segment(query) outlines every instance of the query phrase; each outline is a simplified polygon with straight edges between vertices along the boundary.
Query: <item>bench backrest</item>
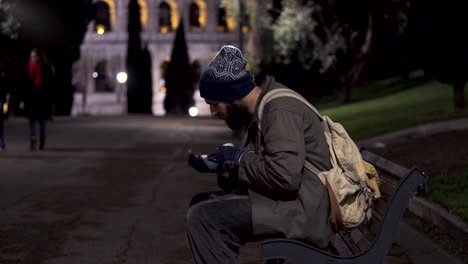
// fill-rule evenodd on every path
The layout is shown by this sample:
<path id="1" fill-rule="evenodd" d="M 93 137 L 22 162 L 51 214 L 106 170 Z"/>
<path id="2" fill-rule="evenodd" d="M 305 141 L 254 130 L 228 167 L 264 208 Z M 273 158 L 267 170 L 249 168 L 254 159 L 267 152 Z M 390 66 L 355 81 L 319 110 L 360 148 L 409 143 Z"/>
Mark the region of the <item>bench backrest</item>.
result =
<path id="1" fill-rule="evenodd" d="M 374 165 L 380 176 L 380 189 L 382 197 L 376 200 L 373 206 L 372 216 L 370 220 L 366 221 L 357 228 L 347 231 L 341 232 L 335 235 L 335 239 L 333 243 L 335 253 L 344 256 L 350 256 L 359 254 L 370 250 L 377 241 L 381 239 L 383 231 L 387 232 L 398 229 L 398 223 L 393 223 L 396 221 L 398 222 L 407 206 L 407 200 L 405 204 L 395 204 L 398 203 L 404 203 L 404 199 L 398 199 L 393 198 L 395 193 L 401 189 L 400 184 L 405 177 L 413 171 L 389 161 L 365 150 L 360 151 L 364 159 Z M 392 219 L 386 219 L 386 225 L 394 225 L 395 227 L 391 226 L 389 230 L 382 230 L 384 218 L 390 206 L 394 207 L 394 214 L 401 214 L 396 216 L 392 216 Z M 390 247 L 393 241 L 379 241 L 381 247 Z M 388 237 L 389 233 L 385 236 L 390 240 L 394 235 Z M 408 193 L 405 197 L 409 198 Z"/>

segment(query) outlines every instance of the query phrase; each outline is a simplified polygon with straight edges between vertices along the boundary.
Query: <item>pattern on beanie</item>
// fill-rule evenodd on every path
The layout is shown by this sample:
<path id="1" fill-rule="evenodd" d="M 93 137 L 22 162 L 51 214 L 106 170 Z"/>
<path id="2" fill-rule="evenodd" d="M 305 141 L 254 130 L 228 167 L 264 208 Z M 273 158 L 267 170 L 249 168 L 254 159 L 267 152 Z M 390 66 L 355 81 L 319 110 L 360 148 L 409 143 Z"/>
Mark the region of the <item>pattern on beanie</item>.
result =
<path id="1" fill-rule="evenodd" d="M 224 45 L 215 57 L 210 63 L 207 68 L 206 73 L 210 77 L 227 81 L 237 80 L 248 74 L 245 70 L 245 66 L 247 65 L 247 61 L 243 56 L 241 51 L 237 48 L 229 45 Z"/>

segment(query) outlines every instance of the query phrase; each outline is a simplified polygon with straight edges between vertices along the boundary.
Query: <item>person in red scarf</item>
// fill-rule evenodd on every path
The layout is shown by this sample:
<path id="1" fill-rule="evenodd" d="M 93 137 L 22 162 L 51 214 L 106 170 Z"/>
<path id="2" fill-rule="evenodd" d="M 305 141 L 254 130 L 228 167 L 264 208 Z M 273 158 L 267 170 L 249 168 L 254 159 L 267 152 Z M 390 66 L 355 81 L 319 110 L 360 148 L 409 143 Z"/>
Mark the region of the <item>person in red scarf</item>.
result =
<path id="1" fill-rule="evenodd" d="M 39 125 L 39 148 L 40 150 L 44 149 L 45 144 L 46 124 L 48 111 L 49 93 L 50 93 L 51 69 L 42 50 L 36 48 L 36 49 L 31 50 L 28 66 L 28 77 L 29 83 L 26 94 L 26 107 L 29 120 L 30 136 L 30 149 L 35 151 L 37 142 L 36 127 L 37 122 Z"/>
<path id="2" fill-rule="evenodd" d="M 3 106 L 5 103 L 8 104 L 9 92 L 10 84 L 9 79 L 7 75 L 6 68 L 5 64 L 1 61 L 0 62 L 0 152 L 4 150 L 6 146 L 3 132 L 4 126 L 5 113 L 4 112 Z"/>

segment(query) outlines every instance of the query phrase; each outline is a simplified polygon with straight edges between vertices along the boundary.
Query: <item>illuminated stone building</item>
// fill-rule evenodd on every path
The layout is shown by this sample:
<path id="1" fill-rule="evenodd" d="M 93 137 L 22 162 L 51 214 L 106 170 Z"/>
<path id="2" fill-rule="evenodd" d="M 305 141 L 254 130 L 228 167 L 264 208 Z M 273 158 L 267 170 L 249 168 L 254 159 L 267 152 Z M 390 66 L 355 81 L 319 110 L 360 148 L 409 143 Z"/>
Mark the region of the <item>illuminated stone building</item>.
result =
<path id="1" fill-rule="evenodd" d="M 163 106 L 164 94 L 164 82 L 161 72 L 161 67 L 170 57 L 176 30 L 181 19 L 184 24 L 189 56 L 192 63 L 198 62 L 203 70 L 222 45 L 227 44 L 237 45 L 239 41 L 239 30 L 234 16 L 229 13 L 229 9 L 221 7 L 219 0 L 138 0 L 141 14 L 142 30 L 141 37 L 142 43 L 147 45 L 152 57 L 153 98 L 153 115 L 165 115 Z M 128 36 L 127 31 L 128 4 L 129 0 L 95 0 L 96 14 L 95 19 L 89 23 L 87 32 L 81 47 L 81 57 L 73 67 L 73 81 L 76 89 L 72 114 L 115 114 L 126 113 L 126 86 L 117 82 L 116 76 L 120 72 L 125 72 L 125 66 Z M 209 114 L 209 109 L 200 98 L 196 89 L 195 96 L 196 105 L 199 109 L 201 115 Z"/>

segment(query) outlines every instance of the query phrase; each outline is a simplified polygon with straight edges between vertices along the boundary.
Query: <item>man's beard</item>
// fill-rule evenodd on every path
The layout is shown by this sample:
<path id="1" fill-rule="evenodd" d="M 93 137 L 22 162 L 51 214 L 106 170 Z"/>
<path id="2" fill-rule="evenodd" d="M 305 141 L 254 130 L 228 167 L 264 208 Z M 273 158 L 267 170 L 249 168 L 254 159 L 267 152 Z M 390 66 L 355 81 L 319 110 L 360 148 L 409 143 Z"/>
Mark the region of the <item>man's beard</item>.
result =
<path id="1" fill-rule="evenodd" d="M 252 116 L 245 107 L 239 106 L 241 105 L 231 104 L 227 109 L 227 116 L 225 120 L 227 126 L 231 129 L 237 131 L 235 130 L 240 130 L 242 129 L 250 123 Z"/>

